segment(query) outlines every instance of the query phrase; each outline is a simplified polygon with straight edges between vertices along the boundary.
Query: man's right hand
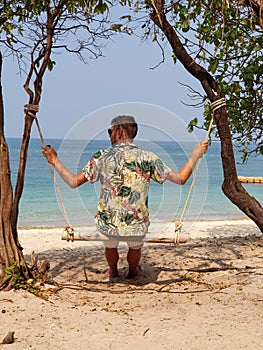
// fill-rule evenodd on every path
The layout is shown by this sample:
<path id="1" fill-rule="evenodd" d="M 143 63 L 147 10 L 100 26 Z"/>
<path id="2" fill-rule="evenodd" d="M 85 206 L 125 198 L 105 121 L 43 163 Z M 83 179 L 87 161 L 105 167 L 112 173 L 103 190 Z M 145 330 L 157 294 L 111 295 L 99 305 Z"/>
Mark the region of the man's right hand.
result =
<path id="1" fill-rule="evenodd" d="M 195 145 L 194 149 L 193 150 L 192 155 L 196 156 L 197 158 L 201 158 L 204 154 L 205 153 L 206 153 L 208 146 L 209 145 L 207 140 L 204 141 L 199 143 Z"/>

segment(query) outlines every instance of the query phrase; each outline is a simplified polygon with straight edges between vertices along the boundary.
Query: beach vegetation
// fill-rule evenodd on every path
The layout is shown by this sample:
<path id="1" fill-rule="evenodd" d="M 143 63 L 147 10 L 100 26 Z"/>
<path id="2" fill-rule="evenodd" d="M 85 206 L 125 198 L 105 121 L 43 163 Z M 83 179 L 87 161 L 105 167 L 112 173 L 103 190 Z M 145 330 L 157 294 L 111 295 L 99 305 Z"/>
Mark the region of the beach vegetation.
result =
<path id="1" fill-rule="evenodd" d="M 34 292 L 34 286 L 35 280 L 33 279 L 26 279 L 26 278 L 23 272 L 23 262 L 20 262 L 14 261 L 14 263 L 7 268 L 5 270 L 5 274 L 3 280 L 9 284 L 13 289 L 23 289 L 28 291 L 32 293 Z"/>
<path id="2" fill-rule="evenodd" d="M 45 298 L 50 290 L 54 289 L 54 287 L 50 288 L 52 281 L 48 274 L 48 270 L 45 265 L 49 267 L 49 263 L 46 261 L 41 264 L 39 269 L 35 263 L 31 267 L 35 272 L 33 278 L 27 278 L 24 273 L 25 266 L 23 261 L 19 262 L 15 261 L 11 265 L 5 268 L 5 273 L 3 278 L 3 282 L 11 288 L 16 290 L 21 289 L 25 290 L 37 296 Z M 34 259 L 38 259 L 37 258 L 33 253 Z M 43 275 L 43 266 L 45 272 Z"/>

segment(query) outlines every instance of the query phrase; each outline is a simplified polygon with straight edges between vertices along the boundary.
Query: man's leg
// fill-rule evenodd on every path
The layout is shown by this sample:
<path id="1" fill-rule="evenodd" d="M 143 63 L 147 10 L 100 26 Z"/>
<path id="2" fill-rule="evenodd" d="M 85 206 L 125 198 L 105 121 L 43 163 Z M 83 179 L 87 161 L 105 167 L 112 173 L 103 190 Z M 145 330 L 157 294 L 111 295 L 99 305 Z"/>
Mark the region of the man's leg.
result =
<path id="1" fill-rule="evenodd" d="M 116 248 L 107 248 L 106 246 L 105 251 L 105 256 L 109 266 L 109 277 L 119 277 L 118 268 L 117 266 L 119 258 L 118 249 Z"/>
<path id="2" fill-rule="evenodd" d="M 132 278 L 138 276 L 138 275 L 140 271 L 139 264 L 141 256 L 141 248 L 133 249 L 135 248 L 129 248 L 127 256 L 127 259 L 129 267 L 129 271 L 126 277 L 127 278 Z"/>

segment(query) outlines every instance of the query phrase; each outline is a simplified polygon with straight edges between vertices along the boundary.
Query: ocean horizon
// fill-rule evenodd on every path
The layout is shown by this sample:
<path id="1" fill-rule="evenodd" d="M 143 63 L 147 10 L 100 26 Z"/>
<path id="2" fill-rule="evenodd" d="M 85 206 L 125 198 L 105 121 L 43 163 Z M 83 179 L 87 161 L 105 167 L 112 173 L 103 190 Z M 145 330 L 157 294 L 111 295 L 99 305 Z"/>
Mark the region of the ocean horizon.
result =
<path id="1" fill-rule="evenodd" d="M 30 140 L 24 190 L 20 203 L 18 225 L 23 227 L 46 226 L 64 226 L 66 222 L 63 215 L 49 167 L 46 160 L 42 155 L 41 144 L 40 140 L 34 138 Z M 223 174 L 220 153 L 220 143 L 214 140 L 202 160 L 186 211 L 184 220 L 188 221 L 207 220 L 220 220 L 245 217 L 244 213 L 237 208 L 223 193 L 221 187 L 223 179 Z M 167 180 L 162 186 L 151 181 L 149 196 L 149 209 L 151 222 L 161 222 L 172 221 L 180 219 L 192 179 L 192 176 L 184 186 L 175 185 Z M 93 224 L 96 212 L 99 189 L 99 183 L 91 184 L 87 183 L 77 189 L 71 189 L 56 175 L 58 185 L 71 225 L 85 225 Z M 97 150 L 110 147 L 109 140 L 74 140 L 49 139 L 45 142 L 56 149 L 62 162 L 74 173 L 79 172 L 89 159 Z M 176 170 L 182 166 L 191 152 L 194 144 L 190 142 L 178 143 L 167 141 L 158 141 L 136 140 L 135 144 L 144 149 L 152 151 L 157 154 L 167 165 Z M 247 176 L 262 176 L 263 172 L 262 156 L 250 158 L 246 164 L 241 164 L 241 156 L 236 148 L 235 152 L 238 175 Z M 15 187 L 19 158 L 21 138 L 10 138 L 7 140 L 9 147 L 12 183 Z M 263 204 L 263 184 L 242 184 L 247 192 Z"/>

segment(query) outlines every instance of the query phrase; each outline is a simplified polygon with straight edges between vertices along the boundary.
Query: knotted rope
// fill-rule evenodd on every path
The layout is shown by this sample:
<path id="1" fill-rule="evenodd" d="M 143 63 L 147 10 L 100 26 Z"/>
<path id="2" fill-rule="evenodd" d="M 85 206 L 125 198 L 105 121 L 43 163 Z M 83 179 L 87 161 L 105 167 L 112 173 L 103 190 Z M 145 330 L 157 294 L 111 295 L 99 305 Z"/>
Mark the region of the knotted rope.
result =
<path id="1" fill-rule="evenodd" d="M 67 233 L 68 238 L 67 241 L 74 241 L 74 229 L 70 223 L 69 217 L 66 210 L 62 197 L 56 178 L 55 173 L 53 167 L 50 163 L 48 163 L 50 171 L 51 172 L 54 183 L 58 197 L 62 211 L 64 217 L 67 224 L 68 225 L 64 228 Z M 42 146 L 45 146 L 44 138 L 42 133 L 38 119 L 36 115 L 36 114 L 39 110 L 39 106 L 38 105 L 30 104 L 26 104 L 24 107 L 24 111 L 26 115 L 30 115 L 35 120 L 38 131 Z"/>
<path id="2" fill-rule="evenodd" d="M 187 196 L 182 212 L 181 216 L 179 220 L 175 222 L 175 235 L 174 244 L 178 246 L 180 239 L 180 235 L 182 227 L 185 214 L 191 194 L 193 187 L 195 183 L 200 166 L 202 158 L 199 158 L 196 166 L 195 169 L 193 177 Z M 226 99 L 224 98 L 220 98 L 210 104 L 212 111 L 213 114 L 210 121 L 205 140 L 208 140 L 212 127 L 214 120 L 213 116 L 214 116 L 216 110 L 226 106 Z"/>

